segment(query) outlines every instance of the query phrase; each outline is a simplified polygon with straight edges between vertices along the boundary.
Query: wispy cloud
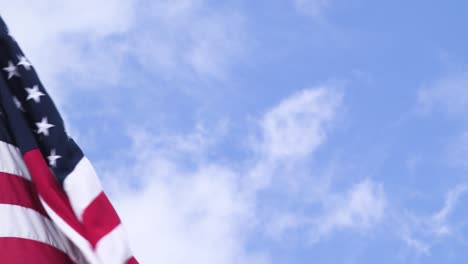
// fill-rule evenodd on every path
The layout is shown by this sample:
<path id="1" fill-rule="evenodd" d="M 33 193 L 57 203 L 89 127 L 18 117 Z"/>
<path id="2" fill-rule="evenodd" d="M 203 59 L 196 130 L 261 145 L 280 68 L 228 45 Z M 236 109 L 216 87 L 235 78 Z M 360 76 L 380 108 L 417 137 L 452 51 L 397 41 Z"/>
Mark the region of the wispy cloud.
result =
<path id="1" fill-rule="evenodd" d="M 118 172 L 127 175 L 137 175 L 143 187 L 137 190 L 127 187 L 128 183 L 121 182 L 114 191 L 116 204 L 125 222 L 136 254 L 142 262 L 158 262 L 171 264 L 182 263 L 266 263 L 268 259 L 260 252 L 249 252 L 245 245 L 250 230 L 255 224 L 254 210 L 250 199 L 239 186 L 239 173 L 230 168 L 219 164 L 207 163 L 200 163 L 191 169 L 178 162 L 176 157 L 169 158 L 155 149 L 146 148 L 139 148 L 134 151 L 140 155 L 132 166 L 121 168 Z M 116 171 L 112 169 L 111 176 L 116 177 Z M 146 141 L 141 143 L 147 145 Z"/>
<path id="2" fill-rule="evenodd" d="M 169 79 L 180 78 L 207 78 L 224 78 L 232 63 L 241 60 L 246 50 L 247 33 L 244 24 L 246 18 L 240 13 L 233 10 L 212 7 L 202 0 L 178 0 L 176 1 L 149 1 L 139 10 L 145 19 L 138 21 L 139 27 L 135 29 L 135 39 L 132 44 L 138 60 L 147 70 L 152 71 L 156 68 L 161 72 L 160 77 Z M 152 24 L 155 27 L 147 27 Z"/>
<path id="3" fill-rule="evenodd" d="M 151 1 L 141 0 L 69 1 L 44 0 L 32 3 L 20 0 L 2 4 L 2 13 L 16 38 L 39 71 L 43 80 L 57 96 L 70 91 L 66 89 L 58 89 L 71 81 L 80 82 L 78 89 L 100 88 L 96 90 L 100 90 L 124 83 L 136 72 L 148 74 L 150 78 L 155 78 L 194 82 L 200 80 L 225 78 L 231 66 L 243 58 L 246 50 L 247 33 L 244 25 L 245 19 L 240 12 L 220 6 L 212 7 L 202 0 Z"/>
<path id="4" fill-rule="evenodd" d="M 452 214 L 462 194 L 468 191 L 468 185 L 460 185 L 449 191 L 446 197 L 444 207 L 434 214 L 431 218 L 431 224 L 433 233 L 439 236 L 452 234 L 453 231 L 450 225 L 449 220 L 450 215 Z"/>
<path id="5" fill-rule="evenodd" d="M 331 1 L 329 0 L 294 0 L 294 2 L 296 9 L 300 12 L 311 16 L 315 18 L 316 18 L 320 17 L 324 9 L 329 5 Z"/>
<path id="6" fill-rule="evenodd" d="M 398 219 L 399 230 L 398 232 L 401 239 L 405 242 L 408 247 L 413 249 L 418 255 L 430 255 L 434 246 L 442 239 L 447 239 L 454 236 L 458 231 L 459 223 L 451 220 L 451 216 L 455 213 L 456 206 L 459 202 L 463 194 L 468 191 L 468 185 L 464 184 L 461 184 L 456 186 L 447 192 L 442 208 L 429 215 L 416 215 L 410 212 L 407 212 Z"/>
<path id="7" fill-rule="evenodd" d="M 443 111 L 449 114 L 458 115 L 467 113 L 468 105 L 468 73 L 464 72 L 455 74 L 445 76 L 425 85 L 418 93 L 419 110 L 425 113 L 432 111 Z"/>
<path id="8" fill-rule="evenodd" d="M 327 126 L 333 119 L 338 108 L 342 101 L 342 93 L 335 91 L 331 91 L 332 87 L 324 87 L 313 89 L 305 89 L 285 100 L 265 115 L 261 122 L 263 136 L 259 150 L 262 154 L 270 159 L 299 159 L 311 154 L 326 140 L 326 134 Z"/>
<path id="9" fill-rule="evenodd" d="M 318 239 L 323 236 L 338 230 L 349 229 L 353 229 L 359 231 L 365 231 L 371 228 L 380 222 L 383 218 L 385 214 L 386 202 L 385 194 L 382 185 L 368 180 L 368 179 L 354 185 L 346 194 L 342 194 L 332 200 L 330 205 L 326 202 L 327 206 L 326 213 L 315 221 L 316 228 L 313 231 L 314 238 Z"/>
<path id="10" fill-rule="evenodd" d="M 255 151 L 256 157 L 255 165 L 249 173 L 252 183 L 253 188 L 260 188 L 278 184 L 282 185 L 286 182 L 293 185 L 301 176 L 297 169 L 286 174 L 292 176 L 286 179 L 280 175 L 288 171 L 290 166 L 300 166 L 301 161 L 307 160 L 320 146 L 326 142 L 326 136 L 330 126 L 332 125 L 337 112 L 342 104 L 343 95 L 339 88 L 332 85 L 306 89 L 302 90 L 286 98 L 276 106 L 266 112 L 258 122 L 259 126 L 259 132 L 257 137 L 252 137 L 251 148 Z M 277 183 L 272 182 L 275 174 L 280 176 Z"/>
<path id="11" fill-rule="evenodd" d="M 40 73 L 43 80 L 55 89 L 62 74 L 66 74 L 92 80 L 114 80 L 117 74 L 115 66 L 121 57 L 123 52 L 120 47 L 105 44 L 106 38 L 116 34 L 125 32 L 132 26 L 136 2 L 132 0 L 108 0 L 96 2 L 88 0 L 82 1 L 70 1 L 66 2 L 53 0 L 47 0 L 31 2 L 19 0 L 2 3 L 2 14 L 9 26 L 13 36 L 17 39 Z"/>
<path id="12" fill-rule="evenodd" d="M 324 86 L 301 91 L 290 96 L 268 111 L 260 118 L 257 125 L 259 136 L 253 137 L 256 141 L 250 141 L 253 154 L 241 161 L 219 160 L 207 158 L 212 148 L 222 141 L 226 131 L 223 124 L 217 129 L 205 129 L 200 126 L 188 135 L 168 136 L 154 134 L 148 130 L 132 130 L 131 135 L 133 146 L 122 166 L 115 166 L 106 173 L 106 182 L 115 195 L 116 203 L 126 223 L 137 254 L 144 261 L 155 261 L 171 263 L 270 263 L 268 251 L 250 251 L 248 245 L 253 233 L 265 234 L 271 238 L 288 236 L 290 231 L 306 229 L 310 235 L 307 239 L 319 241 L 322 236 L 330 236 L 337 232 L 352 230 L 363 232 L 378 224 L 384 216 L 384 210 L 386 202 L 383 187 L 378 183 L 368 180 L 359 181 L 344 192 L 335 189 L 332 182 L 321 190 L 313 191 L 320 181 L 329 182 L 320 175 L 304 174 L 304 161 L 310 158 L 318 147 L 326 143 L 326 134 L 341 104 L 342 93 L 332 87 Z M 271 201 L 262 196 L 268 192 L 270 197 L 288 197 L 288 204 L 268 205 Z M 119 183 L 116 179 L 125 179 L 130 175 L 137 175 L 132 188 L 124 181 Z M 302 208 L 317 207 L 311 215 L 304 215 Z M 297 183 L 295 188 L 291 189 L 283 185 L 284 181 Z M 288 176 L 281 175 L 286 170 Z M 314 185 L 309 184 L 313 178 Z M 115 164 L 114 160 L 107 162 Z"/>

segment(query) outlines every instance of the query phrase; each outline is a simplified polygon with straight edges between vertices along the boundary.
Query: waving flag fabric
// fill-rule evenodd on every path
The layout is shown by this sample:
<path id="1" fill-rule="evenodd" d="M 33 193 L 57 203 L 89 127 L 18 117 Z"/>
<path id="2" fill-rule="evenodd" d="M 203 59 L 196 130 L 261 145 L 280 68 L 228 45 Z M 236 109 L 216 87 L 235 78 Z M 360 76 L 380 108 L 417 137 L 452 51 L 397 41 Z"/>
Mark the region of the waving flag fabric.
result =
<path id="1" fill-rule="evenodd" d="M 40 81 L 33 67 L 9 33 L 5 24 L 0 17 L 0 63 L 3 69 L 0 78 L 0 237 L 0 263 L 93 263 L 137 263 L 128 247 L 120 219 L 102 190 L 99 180 L 91 164 L 73 140 L 66 133 L 63 121 L 49 96 Z"/>

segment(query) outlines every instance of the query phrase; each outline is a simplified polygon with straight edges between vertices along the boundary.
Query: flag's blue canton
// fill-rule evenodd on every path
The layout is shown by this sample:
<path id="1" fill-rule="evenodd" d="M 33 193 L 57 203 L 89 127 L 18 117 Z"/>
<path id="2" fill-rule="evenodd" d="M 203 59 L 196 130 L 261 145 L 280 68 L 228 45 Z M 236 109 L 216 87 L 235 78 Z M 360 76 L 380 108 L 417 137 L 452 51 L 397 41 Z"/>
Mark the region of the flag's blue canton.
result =
<path id="1" fill-rule="evenodd" d="M 8 29 L 5 23 L 1 17 L 0 18 L 0 33 L 1 35 L 8 34 Z"/>
<path id="2" fill-rule="evenodd" d="M 83 156 L 82 152 L 73 140 L 69 138 L 65 130 L 63 121 L 50 97 L 44 88 L 30 62 L 23 54 L 15 40 L 9 35 L 7 27 L 0 17 L 0 69 L 3 78 L 0 78 L 0 100 L 1 104 L 0 127 L 0 140 L 16 145 L 23 154 L 38 147 L 61 185 L 68 174 L 72 171 Z"/>

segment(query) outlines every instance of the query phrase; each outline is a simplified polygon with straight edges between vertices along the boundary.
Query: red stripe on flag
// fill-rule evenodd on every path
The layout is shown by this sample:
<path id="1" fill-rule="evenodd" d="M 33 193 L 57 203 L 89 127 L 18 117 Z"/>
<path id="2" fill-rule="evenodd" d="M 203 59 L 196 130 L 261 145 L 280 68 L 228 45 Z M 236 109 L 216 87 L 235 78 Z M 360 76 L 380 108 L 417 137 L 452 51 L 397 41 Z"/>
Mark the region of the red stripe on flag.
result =
<path id="1" fill-rule="evenodd" d="M 37 195 L 37 191 L 33 183 L 21 177 L 14 175 L 2 172 L 0 172 L 0 204 L 8 204 L 20 206 L 34 210 L 46 217 L 48 217 Z"/>
<path id="2" fill-rule="evenodd" d="M 41 197 L 54 212 L 79 234 L 86 238 L 84 228 L 75 215 L 72 209 L 69 201 L 65 193 L 58 183 L 56 179 L 45 162 L 45 161 L 41 153 L 38 149 L 34 149 L 24 154 L 24 160 L 30 172 L 32 178 Z"/>
<path id="3" fill-rule="evenodd" d="M 83 238 L 87 240 L 94 249 L 99 241 L 108 234 L 120 224 L 120 220 L 116 212 L 113 208 L 110 202 L 104 193 L 99 194 L 87 207 L 82 214 L 83 223 L 79 221 L 73 210 L 69 200 L 64 190 L 59 185 L 55 177 L 45 162 L 44 158 L 38 149 L 34 149 L 24 154 L 24 160 L 30 172 L 33 181 L 41 198 L 53 212 L 78 234 Z M 138 263 L 135 258 L 130 258 L 126 263 L 134 264 Z M 99 256 L 99 258 L 106 258 L 106 256 Z M 85 246 L 80 250 L 85 250 Z M 100 259 L 104 261 L 107 259 Z"/>
<path id="4" fill-rule="evenodd" d="M 101 238 L 105 236 L 120 224 L 120 220 L 116 212 L 105 194 L 102 191 L 91 203 L 84 211 L 82 216 L 83 222 L 85 228 L 90 242 L 94 249 Z"/>
<path id="5" fill-rule="evenodd" d="M 0 259 L 1 263 L 29 264 L 34 263 L 63 264 L 74 263 L 67 254 L 49 245 L 37 241 L 19 238 L 0 238 Z"/>
<path id="6" fill-rule="evenodd" d="M 128 260 L 127 260 L 125 264 L 139 264 L 139 262 L 133 257 L 132 257 Z"/>

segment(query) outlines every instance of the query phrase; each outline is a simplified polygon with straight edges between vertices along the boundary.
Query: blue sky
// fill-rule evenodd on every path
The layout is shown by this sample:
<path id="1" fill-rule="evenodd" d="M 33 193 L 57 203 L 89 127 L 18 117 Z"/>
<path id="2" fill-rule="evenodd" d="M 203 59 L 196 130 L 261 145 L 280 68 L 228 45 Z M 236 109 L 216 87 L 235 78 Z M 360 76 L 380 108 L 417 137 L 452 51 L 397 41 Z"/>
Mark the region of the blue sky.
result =
<path id="1" fill-rule="evenodd" d="M 467 258 L 468 217 L 465 205 L 468 201 L 468 88 L 466 18 L 468 6 L 460 1 L 388 1 L 290 0 L 270 1 L 146 0 L 60 1 L 56 0 L 30 1 L 1 1 L 2 13 L 12 32 L 38 71 L 62 112 L 70 131 L 93 162 L 124 221 L 135 255 L 144 263 L 201 263 L 205 264 L 256 263 L 460 263 Z"/>

